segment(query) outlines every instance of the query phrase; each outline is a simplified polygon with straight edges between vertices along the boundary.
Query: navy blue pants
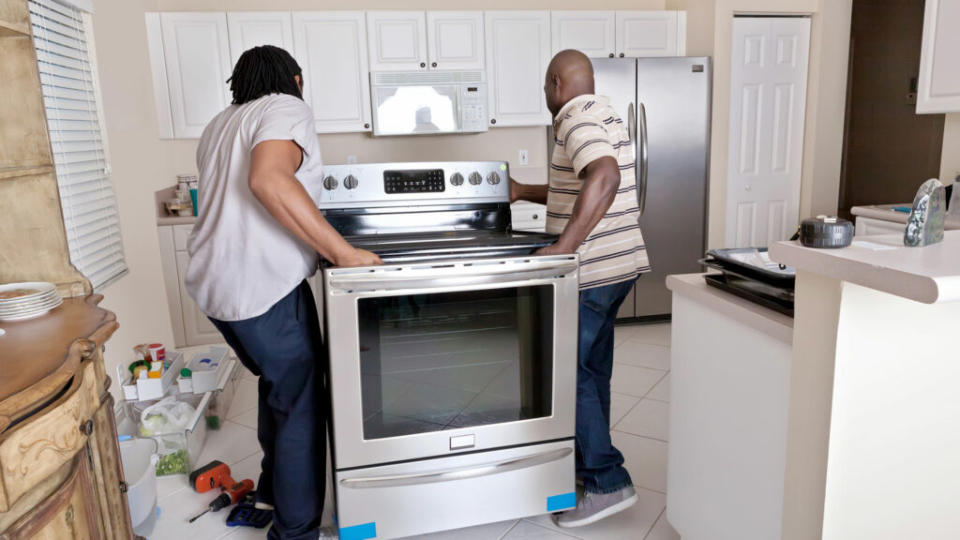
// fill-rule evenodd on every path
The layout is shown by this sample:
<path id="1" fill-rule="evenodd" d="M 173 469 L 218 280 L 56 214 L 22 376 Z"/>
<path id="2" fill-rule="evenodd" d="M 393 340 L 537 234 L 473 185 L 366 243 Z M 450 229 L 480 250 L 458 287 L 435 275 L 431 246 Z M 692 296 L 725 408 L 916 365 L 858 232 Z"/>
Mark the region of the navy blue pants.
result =
<path id="1" fill-rule="evenodd" d="M 258 438 L 263 451 L 262 469 L 257 488 L 259 501 L 275 505 L 274 522 L 268 534 L 269 539 L 297 540 L 318 538 L 325 491 L 325 432 L 327 404 L 323 392 L 326 357 L 315 304 L 309 283 L 304 282 L 260 316 L 240 321 L 222 321 L 210 318 L 246 368 L 259 377 Z"/>
<path id="2" fill-rule="evenodd" d="M 577 475 L 584 483 L 584 490 L 594 493 L 610 493 L 633 484 L 629 474 L 623 466 L 624 456 L 613 446 L 610 434 L 610 384 L 613 366 L 614 326 L 618 310 L 631 289 L 633 282 L 627 281 L 580 291 L 576 418 L 576 463 Z"/>

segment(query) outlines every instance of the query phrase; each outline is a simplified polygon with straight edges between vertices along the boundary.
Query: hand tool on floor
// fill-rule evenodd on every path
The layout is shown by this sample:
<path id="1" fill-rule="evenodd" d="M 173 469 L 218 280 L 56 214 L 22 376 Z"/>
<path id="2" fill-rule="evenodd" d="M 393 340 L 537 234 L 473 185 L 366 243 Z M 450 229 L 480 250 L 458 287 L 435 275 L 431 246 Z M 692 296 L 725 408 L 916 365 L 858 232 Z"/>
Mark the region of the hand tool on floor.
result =
<path id="1" fill-rule="evenodd" d="M 230 475 L 229 465 L 216 460 L 192 472 L 189 478 L 191 484 L 198 493 L 203 493 L 220 487 L 223 492 L 209 504 L 203 512 L 189 519 L 190 524 L 205 514 L 211 511 L 215 512 L 237 502 L 247 494 L 253 491 L 254 487 L 253 480 L 245 479 L 239 482 L 235 481 Z"/>

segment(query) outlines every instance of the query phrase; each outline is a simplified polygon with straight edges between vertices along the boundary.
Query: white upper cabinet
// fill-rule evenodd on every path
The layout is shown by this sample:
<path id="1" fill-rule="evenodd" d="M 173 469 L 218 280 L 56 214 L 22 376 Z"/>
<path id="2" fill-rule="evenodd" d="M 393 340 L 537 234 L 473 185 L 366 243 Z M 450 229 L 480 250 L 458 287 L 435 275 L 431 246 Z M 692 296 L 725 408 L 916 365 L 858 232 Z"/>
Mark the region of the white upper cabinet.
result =
<path id="1" fill-rule="evenodd" d="M 551 123 L 551 115 L 546 106 L 543 89 L 546 68 L 551 58 L 550 15 L 545 11 L 486 11 L 485 16 L 485 35 L 490 124 L 495 127 L 510 126 L 547 125 Z"/>
<path id="2" fill-rule="evenodd" d="M 484 48 L 483 13 L 478 11 L 428 11 L 426 15 L 427 31 L 428 60 L 430 69 L 455 70 L 482 70 L 484 66 Z"/>
<path id="3" fill-rule="evenodd" d="M 251 48 L 263 45 L 273 45 L 284 49 L 295 57 L 291 12 L 229 12 L 227 16 L 229 32 L 229 39 L 232 65 L 235 65 L 241 54 Z"/>
<path id="4" fill-rule="evenodd" d="M 370 11 L 366 13 L 369 49 L 369 66 L 371 71 L 401 71 L 426 69 L 428 65 L 426 26 L 424 11 Z"/>
<path id="5" fill-rule="evenodd" d="M 926 0 L 916 113 L 939 113 L 960 112 L 960 63 L 957 58 L 960 51 L 960 0 Z"/>
<path id="6" fill-rule="evenodd" d="M 370 93 L 367 58 L 367 39 L 364 13 L 360 11 L 329 11 L 325 12 L 297 12 L 293 14 L 293 31 L 298 60 L 303 70 L 304 86 L 304 99 L 314 110 L 317 133 L 370 131 Z"/>
<path id="7" fill-rule="evenodd" d="M 686 13 L 682 11 L 616 11 L 616 52 L 619 57 L 685 56 L 686 30 Z"/>
<path id="8" fill-rule="evenodd" d="M 166 69 L 173 136 L 177 138 L 198 138 L 210 120 L 230 103 L 231 97 L 226 81 L 232 71 L 229 52 L 227 18 L 225 13 L 187 12 L 169 12 L 160 14 L 162 41 L 161 48 Z"/>
<path id="9" fill-rule="evenodd" d="M 614 57 L 616 48 L 615 37 L 616 18 L 614 11 L 552 11 L 551 16 L 552 54 L 566 49 L 576 49 L 591 57 Z"/>

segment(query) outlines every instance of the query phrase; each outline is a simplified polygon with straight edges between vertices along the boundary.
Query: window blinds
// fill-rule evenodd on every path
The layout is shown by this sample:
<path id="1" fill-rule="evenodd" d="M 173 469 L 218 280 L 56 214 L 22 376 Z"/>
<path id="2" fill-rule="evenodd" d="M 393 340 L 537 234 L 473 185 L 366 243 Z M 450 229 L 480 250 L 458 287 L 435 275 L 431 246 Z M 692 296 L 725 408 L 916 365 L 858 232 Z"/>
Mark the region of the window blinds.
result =
<path id="1" fill-rule="evenodd" d="M 96 291 L 127 273 L 123 250 L 116 199 L 109 175 L 109 165 L 100 112 L 92 44 L 87 32 L 86 15 L 75 7 L 52 0 L 28 0 L 43 94 L 59 189 L 61 203 L 71 261 L 91 282 Z"/>

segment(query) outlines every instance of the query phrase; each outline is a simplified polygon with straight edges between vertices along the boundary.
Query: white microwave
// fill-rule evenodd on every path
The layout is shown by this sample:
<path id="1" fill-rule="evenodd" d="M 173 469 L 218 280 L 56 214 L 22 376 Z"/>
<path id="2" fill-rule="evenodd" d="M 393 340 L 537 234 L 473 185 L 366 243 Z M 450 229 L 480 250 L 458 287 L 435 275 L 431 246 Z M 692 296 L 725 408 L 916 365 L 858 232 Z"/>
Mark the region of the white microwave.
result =
<path id="1" fill-rule="evenodd" d="M 375 136 L 412 135 L 487 132 L 487 97 L 483 71 L 424 71 L 420 72 L 374 72 L 370 73 L 373 120 L 373 132 Z"/>

